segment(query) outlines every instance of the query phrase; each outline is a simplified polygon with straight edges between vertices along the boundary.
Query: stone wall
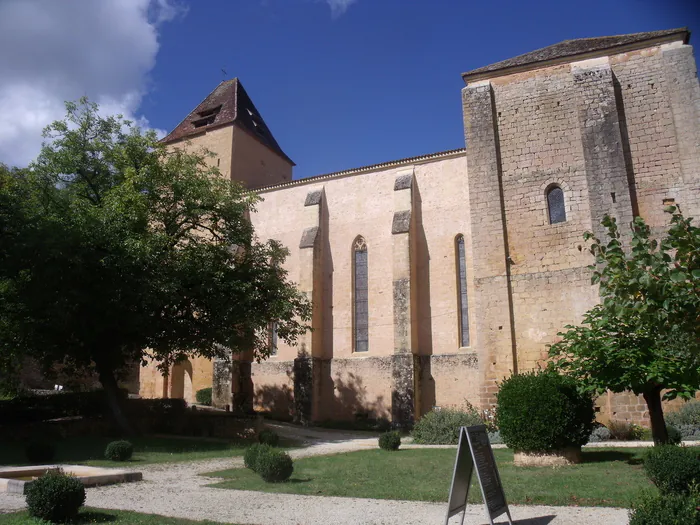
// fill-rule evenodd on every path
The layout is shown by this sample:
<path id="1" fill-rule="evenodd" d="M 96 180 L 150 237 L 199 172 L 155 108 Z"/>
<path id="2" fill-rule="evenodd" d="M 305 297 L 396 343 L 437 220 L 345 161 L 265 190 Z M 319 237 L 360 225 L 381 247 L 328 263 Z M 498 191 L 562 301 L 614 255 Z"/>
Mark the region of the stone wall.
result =
<path id="1" fill-rule="evenodd" d="M 553 342 L 565 324 L 579 322 L 583 313 L 598 301 L 597 289 L 590 285 L 590 274 L 586 267 L 592 260 L 583 243 L 582 233 L 589 230 L 604 237 L 600 221 L 605 213 L 614 216 L 624 228 L 638 212 L 659 232 L 668 222 L 663 202 L 679 203 L 688 216 L 698 216 L 699 112 L 698 84 L 690 47 L 678 43 L 508 75 L 468 85 L 463 94 L 472 214 L 472 235 L 478 352 L 488 360 L 483 367 L 482 404 L 494 403 L 495 382 L 513 372 L 534 369 L 546 359 L 547 344 Z M 599 402 L 601 418 L 624 419 L 647 425 L 646 409 L 642 399 L 627 394 L 607 397 Z M 554 184 L 563 189 L 567 221 L 550 225 L 545 192 Z"/>

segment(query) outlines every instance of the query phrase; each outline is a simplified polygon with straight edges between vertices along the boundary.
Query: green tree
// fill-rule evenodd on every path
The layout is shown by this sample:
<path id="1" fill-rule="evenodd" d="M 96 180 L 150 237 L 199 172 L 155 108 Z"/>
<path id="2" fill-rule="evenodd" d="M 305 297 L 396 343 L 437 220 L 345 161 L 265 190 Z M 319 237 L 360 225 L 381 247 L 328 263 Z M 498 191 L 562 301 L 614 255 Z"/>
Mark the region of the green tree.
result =
<path id="1" fill-rule="evenodd" d="M 581 326 L 566 326 L 567 331 L 559 334 L 562 339 L 550 348 L 551 365 L 561 371 L 579 378 L 589 391 L 600 394 L 609 389 L 614 392 L 630 391 L 643 396 L 648 407 L 655 444 L 666 443 L 668 439 L 662 408 L 662 398 L 691 397 L 700 385 L 700 228 L 692 224 L 692 218 L 685 218 L 678 208 L 671 206 L 665 210 L 671 217 L 669 229 L 660 243 L 651 237 L 650 227 L 638 216 L 631 225 L 630 250 L 624 250 L 621 234 L 614 219 L 606 216 L 602 223 L 607 229 L 608 243 L 604 244 L 590 233 L 585 233 L 585 238 L 592 241 L 591 248 L 596 264 L 590 267 L 593 271 L 592 283 L 600 286 L 601 302 L 585 314 Z"/>
<path id="2" fill-rule="evenodd" d="M 266 327 L 271 320 L 277 321 L 279 337 L 291 344 L 308 329 L 310 303 L 288 280 L 282 265 L 287 252 L 277 241 L 259 242 L 248 218 L 259 198 L 238 184 L 222 178 L 217 170 L 207 165 L 205 153 L 168 152 L 152 132 L 143 133 L 120 117 L 100 117 L 97 106 L 85 100 L 67 104 L 67 119 L 53 123 L 44 132 L 47 141 L 28 171 L 0 173 L 0 353 L 35 357 L 46 366 L 61 362 L 83 370 L 94 367 L 106 392 L 116 420 L 126 432 L 129 426 L 119 406 L 117 371 L 153 356 L 163 370 L 177 361 L 194 355 L 225 358 L 228 354 L 252 349 L 257 360 L 267 356 Z"/>

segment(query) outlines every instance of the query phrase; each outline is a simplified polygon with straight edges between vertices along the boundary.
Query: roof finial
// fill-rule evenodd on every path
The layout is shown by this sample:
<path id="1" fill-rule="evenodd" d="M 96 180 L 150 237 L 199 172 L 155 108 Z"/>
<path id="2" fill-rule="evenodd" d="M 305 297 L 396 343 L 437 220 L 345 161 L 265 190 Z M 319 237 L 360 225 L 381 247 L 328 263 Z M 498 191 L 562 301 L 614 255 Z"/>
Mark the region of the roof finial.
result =
<path id="1" fill-rule="evenodd" d="M 222 81 L 225 81 L 227 77 L 227 73 L 225 69 L 221 68 L 221 70 L 223 77 Z"/>

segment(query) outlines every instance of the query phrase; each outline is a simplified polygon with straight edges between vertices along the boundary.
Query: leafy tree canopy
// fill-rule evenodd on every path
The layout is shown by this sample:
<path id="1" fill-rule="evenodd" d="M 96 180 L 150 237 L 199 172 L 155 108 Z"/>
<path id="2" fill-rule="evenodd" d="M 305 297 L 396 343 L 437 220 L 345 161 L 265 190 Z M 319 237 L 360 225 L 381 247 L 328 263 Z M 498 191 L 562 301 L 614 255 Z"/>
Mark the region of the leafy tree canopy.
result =
<path id="1" fill-rule="evenodd" d="M 580 326 L 567 326 L 560 342 L 551 346 L 552 366 L 579 378 L 587 390 L 600 394 L 608 389 L 614 392 L 630 391 L 644 396 L 648 406 L 655 442 L 666 442 L 667 438 L 661 405 L 661 392 L 666 399 L 692 396 L 700 385 L 700 230 L 674 206 L 666 208 L 671 217 L 669 228 L 661 243 L 652 238 L 650 229 L 642 218 L 637 217 L 631 225 L 630 249 L 625 251 L 621 234 L 614 219 L 606 216 L 602 223 L 608 231 L 608 243 L 604 244 L 590 233 L 585 234 L 586 240 L 592 240 L 591 251 L 595 258 L 592 281 L 600 286 L 601 302 L 586 313 Z"/>
<path id="2" fill-rule="evenodd" d="M 29 170 L 0 170 L 0 352 L 34 357 L 48 365 L 62 361 L 79 368 L 95 367 L 107 392 L 116 391 L 115 371 L 151 355 L 165 368 L 179 359 L 196 355 L 212 358 L 251 349 L 258 360 L 269 355 L 265 329 L 271 320 L 277 321 L 279 337 L 291 344 L 309 328 L 310 304 L 288 279 L 282 264 L 287 253 L 277 241 L 258 241 L 248 218 L 259 198 L 208 165 L 206 152 L 167 151 L 152 131 L 144 133 L 120 117 L 100 117 L 97 106 L 83 99 L 78 103 L 67 103 L 67 119 L 53 123 L 43 132 L 47 141 Z"/>

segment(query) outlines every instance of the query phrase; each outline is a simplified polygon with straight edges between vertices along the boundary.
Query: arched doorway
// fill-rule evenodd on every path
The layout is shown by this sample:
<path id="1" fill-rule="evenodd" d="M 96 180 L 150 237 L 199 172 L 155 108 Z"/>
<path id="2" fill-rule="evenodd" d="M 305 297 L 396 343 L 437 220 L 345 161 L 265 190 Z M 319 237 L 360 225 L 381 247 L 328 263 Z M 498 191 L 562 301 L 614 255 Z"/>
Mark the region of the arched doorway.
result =
<path id="1" fill-rule="evenodd" d="M 170 382 L 171 386 L 170 391 L 170 398 L 176 398 L 183 399 L 189 403 L 194 403 L 194 394 L 192 384 L 192 365 L 189 360 L 185 360 L 174 365 L 170 377 Z"/>

